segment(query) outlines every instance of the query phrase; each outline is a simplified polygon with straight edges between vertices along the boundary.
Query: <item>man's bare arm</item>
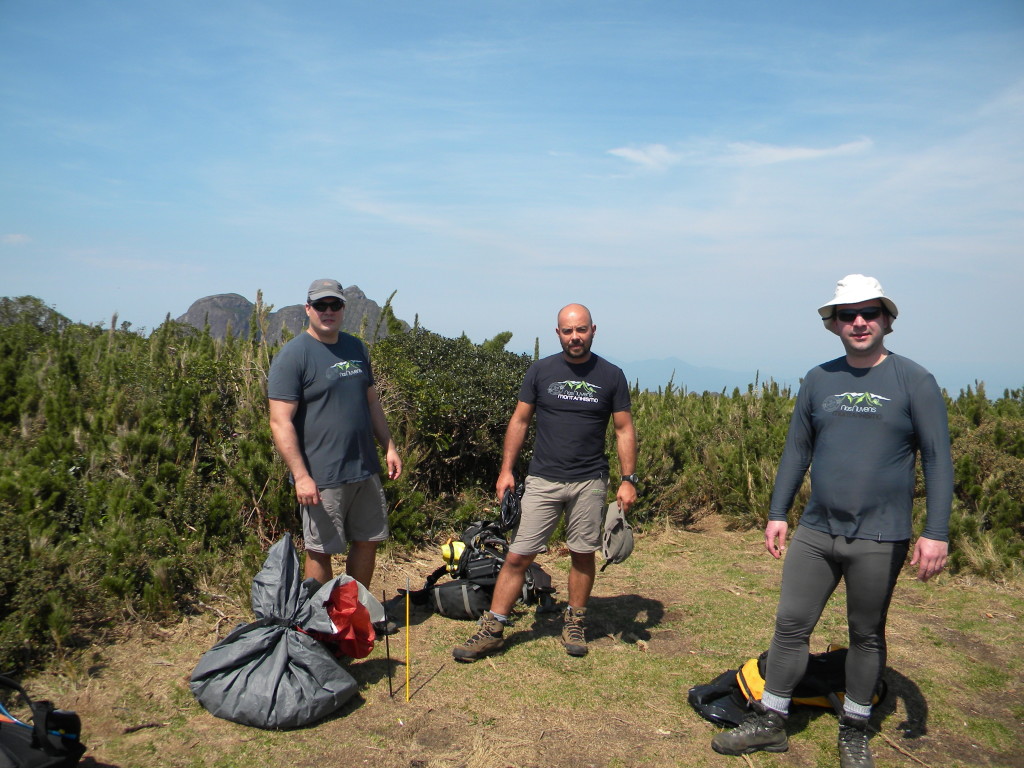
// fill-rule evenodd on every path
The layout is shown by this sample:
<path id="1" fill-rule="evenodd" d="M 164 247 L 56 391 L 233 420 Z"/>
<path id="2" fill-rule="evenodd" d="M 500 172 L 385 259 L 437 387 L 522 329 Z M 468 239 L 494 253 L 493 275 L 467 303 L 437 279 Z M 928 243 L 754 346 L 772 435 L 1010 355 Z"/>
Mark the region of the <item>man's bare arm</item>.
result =
<path id="1" fill-rule="evenodd" d="M 270 425 L 274 444 L 293 477 L 297 499 L 299 504 L 308 506 L 318 504 L 320 500 L 319 491 L 306 466 L 299 444 L 298 436 L 293 420 L 298 408 L 298 401 L 269 399 Z"/>
<path id="2" fill-rule="evenodd" d="M 402 471 L 402 462 L 389 429 L 384 411 L 375 388 L 370 386 L 367 391 L 367 398 L 371 419 L 371 423 L 375 438 L 385 452 L 389 479 L 397 479 Z"/>
<path id="3" fill-rule="evenodd" d="M 617 451 L 621 473 L 626 476 L 634 473 L 636 468 L 637 448 L 637 439 L 631 411 L 619 411 L 612 414 L 613 424 L 616 436 Z M 617 493 L 617 500 L 619 508 L 624 512 L 628 512 L 635 502 L 637 497 L 637 490 L 631 482 L 620 482 Z"/>
<path id="4" fill-rule="evenodd" d="M 535 410 L 535 406 L 522 401 L 518 401 L 506 431 L 503 447 L 502 465 L 496 484 L 497 497 L 499 501 L 503 498 L 506 490 L 514 490 L 515 484 L 513 469 L 523 445 Z"/>

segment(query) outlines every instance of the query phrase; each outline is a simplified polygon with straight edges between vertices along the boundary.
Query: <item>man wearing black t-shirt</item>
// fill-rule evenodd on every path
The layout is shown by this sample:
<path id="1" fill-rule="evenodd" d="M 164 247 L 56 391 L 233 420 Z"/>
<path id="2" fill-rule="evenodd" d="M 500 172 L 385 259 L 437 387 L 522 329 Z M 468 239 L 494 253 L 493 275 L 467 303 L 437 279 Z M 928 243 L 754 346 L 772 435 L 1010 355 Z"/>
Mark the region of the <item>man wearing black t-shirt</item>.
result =
<path id="1" fill-rule="evenodd" d="M 636 440 L 628 386 L 623 371 L 590 351 L 596 327 L 586 306 L 571 303 L 559 312 L 557 332 L 563 352 L 535 362 L 527 372 L 505 436 L 502 466 L 496 485 L 499 500 L 514 487 L 513 467 L 524 443 L 531 419 L 537 414 L 536 442 L 526 481 L 519 526 L 495 586 L 491 607 L 480 620 L 480 629 L 468 640 L 452 650 L 457 661 L 471 661 L 502 648 L 504 627 L 523 586 L 527 568 L 545 547 L 564 513 L 566 521 L 566 541 L 572 561 L 569 579 L 569 605 L 565 611 L 562 641 L 569 656 L 586 656 L 585 622 L 586 606 L 595 580 L 595 552 L 600 548 L 602 516 L 607 492 L 609 464 L 604 450 L 608 421 L 613 420 L 622 479 L 617 491 L 618 507 L 626 513 L 636 500 Z"/>

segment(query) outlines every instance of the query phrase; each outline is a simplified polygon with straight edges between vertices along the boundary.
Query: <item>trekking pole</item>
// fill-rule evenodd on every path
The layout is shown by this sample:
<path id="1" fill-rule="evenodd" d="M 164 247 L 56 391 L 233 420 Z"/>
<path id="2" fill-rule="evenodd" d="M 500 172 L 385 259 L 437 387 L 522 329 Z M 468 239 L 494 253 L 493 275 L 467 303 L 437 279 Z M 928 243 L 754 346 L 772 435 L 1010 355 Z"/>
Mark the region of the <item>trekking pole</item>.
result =
<path id="1" fill-rule="evenodd" d="M 389 643 L 389 634 L 385 634 L 386 655 L 387 663 L 387 669 L 389 688 L 389 697 L 393 700 L 392 668 Z M 382 593 L 382 600 L 385 605 L 387 601 L 386 596 L 386 589 Z M 385 607 L 385 626 L 387 622 L 387 611 Z"/>
<path id="2" fill-rule="evenodd" d="M 405 597 L 406 639 L 405 653 L 406 675 L 406 702 L 410 701 L 410 637 L 411 633 L 410 616 L 410 588 L 409 579 L 407 575 L 407 584 Z"/>

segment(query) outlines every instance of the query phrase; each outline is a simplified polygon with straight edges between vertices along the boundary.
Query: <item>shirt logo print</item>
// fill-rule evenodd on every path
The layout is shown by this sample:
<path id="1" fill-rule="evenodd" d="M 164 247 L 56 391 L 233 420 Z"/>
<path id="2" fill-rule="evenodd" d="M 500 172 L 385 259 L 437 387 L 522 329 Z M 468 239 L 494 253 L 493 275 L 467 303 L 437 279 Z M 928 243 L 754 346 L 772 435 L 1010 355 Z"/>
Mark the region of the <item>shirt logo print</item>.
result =
<path id="1" fill-rule="evenodd" d="M 559 399 L 580 402 L 598 403 L 599 399 L 595 396 L 601 387 L 582 381 L 566 380 L 551 383 L 547 388 L 547 392 Z"/>
<path id="2" fill-rule="evenodd" d="M 362 367 L 363 361 L 357 360 L 343 360 L 333 364 L 328 368 L 326 373 L 328 380 L 332 380 L 344 378 L 361 374 L 363 371 Z"/>
<path id="3" fill-rule="evenodd" d="M 827 396 L 822 403 L 822 408 L 827 412 L 831 413 L 836 412 L 844 414 L 878 414 L 886 401 L 890 403 L 891 399 L 869 392 L 844 392 L 844 393 Z"/>

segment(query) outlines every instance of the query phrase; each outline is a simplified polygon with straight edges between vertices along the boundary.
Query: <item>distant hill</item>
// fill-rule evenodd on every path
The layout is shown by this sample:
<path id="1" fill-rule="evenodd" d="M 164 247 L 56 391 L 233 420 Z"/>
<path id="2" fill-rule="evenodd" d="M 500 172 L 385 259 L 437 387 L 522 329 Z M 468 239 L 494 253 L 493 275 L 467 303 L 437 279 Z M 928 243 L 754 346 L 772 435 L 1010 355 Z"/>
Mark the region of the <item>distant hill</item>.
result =
<path id="1" fill-rule="evenodd" d="M 743 391 L 758 378 L 758 371 L 739 371 L 707 367 L 694 366 L 678 358 L 664 358 L 622 363 L 615 361 L 623 370 L 630 385 L 637 383 L 642 390 L 657 391 L 664 388 L 671 379 L 674 389 L 695 393 L 724 391 L 729 395 L 735 387 Z M 758 380 L 763 383 L 767 378 L 762 371 Z M 781 384 L 797 382 L 783 382 L 776 379 Z"/>
<path id="2" fill-rule="evenodd" d="M 177 322 L 192 326 L 200 330 L 209 325 L 211 336 L 221 340 L 226 338 L 229 326 L 234 337 L 246 336 L 249 332 L 249 323 L 255 305 L 240 294 L 219 294 L 199 299 L 192 304 L 186 313 L 177 318 Z M 368 298 L 358 286 L 353 285 L 344 289 L 346 305 L 342 328 L 346 332 L 358 334 L 365 328 L 365 336 L 372 336 L 380 321 L 382 309 L 376 302 Z M 287 328 L 293 337 L 305 329 L 307 319 L 303 303 L 287 306 L 270 313 L 268 320 L 268 341 L 275 343 L 280 341 L 282 329 Z M 387 336 L 386 322 L 381 324 L 376 337 L 381 338 Z M 401 321 L 404 327 L 408 327 L 407 323 Z"/>

